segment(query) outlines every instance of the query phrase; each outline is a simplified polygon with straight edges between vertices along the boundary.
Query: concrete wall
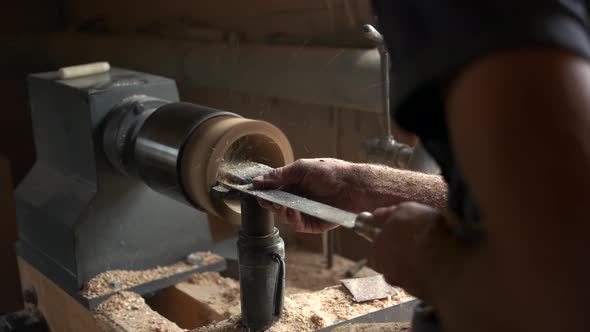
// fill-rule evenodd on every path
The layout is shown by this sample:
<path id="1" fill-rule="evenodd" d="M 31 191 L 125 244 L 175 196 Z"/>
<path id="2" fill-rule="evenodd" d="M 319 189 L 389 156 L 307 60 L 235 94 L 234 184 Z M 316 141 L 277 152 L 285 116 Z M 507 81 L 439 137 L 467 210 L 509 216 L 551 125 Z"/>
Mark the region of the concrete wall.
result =
<path id="1" fill-rule="evenodd" d="M 327 43 L 344 40 L 354 40 L 358 35 L 358 28 L 372 19 L 369 0 L 308 0 L 286 1 L 264 0 L 227 0 L 207 1 L 177 0 L 173 2 L 136 0 L 92 0 L 88 1 L 64 0 L 64 16 L 71 29 L 78 31 L 92 31 L 129 34 L 141 33 L 181 38 L 209 38 L 214 36 L 213 31 L 233 32 L 248 42 L 278 42 L 308 40 L 308 42 L 323 41 Z"/>

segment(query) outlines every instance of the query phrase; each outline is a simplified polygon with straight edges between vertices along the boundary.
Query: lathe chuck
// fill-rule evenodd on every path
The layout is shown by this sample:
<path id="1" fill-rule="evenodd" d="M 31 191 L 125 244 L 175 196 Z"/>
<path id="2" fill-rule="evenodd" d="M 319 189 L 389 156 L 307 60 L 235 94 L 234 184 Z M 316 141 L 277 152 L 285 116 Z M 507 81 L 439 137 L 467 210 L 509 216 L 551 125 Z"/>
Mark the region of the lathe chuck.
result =
<path id="1" fill-rule="evenodd" d="M 134 96 L 125 100 L 112 111 L 106 122 L 103 133 L 103 143 L 105 154 L 114 167 L 124 174 L 141 178 L 149 187 L 165 195 L 196 207 L 233 224 L 240 224 L 240 203 L 211 197 L 210 189 L 217 181 L 219 167 L 224 162 L 254 161 L 273 167 L 279 167 L 293 162 L 293 152 L 288 140 L 281 130 L 267 122 L 243 118 L 236 114 L 189 103 L 173 103 L 145 96 Z"/>

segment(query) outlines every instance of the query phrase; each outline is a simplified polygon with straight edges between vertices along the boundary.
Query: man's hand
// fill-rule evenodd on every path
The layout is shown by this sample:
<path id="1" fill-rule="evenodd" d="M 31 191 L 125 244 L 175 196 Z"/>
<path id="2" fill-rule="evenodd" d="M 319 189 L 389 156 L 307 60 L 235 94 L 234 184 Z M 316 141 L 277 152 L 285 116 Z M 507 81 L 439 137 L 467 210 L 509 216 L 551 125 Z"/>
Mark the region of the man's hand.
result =
<path id="1" fill-rule="evenodd" d="M 324 158 L 322 159 L 301 159 L 288 166 L 276 169 L 263 177 L 255 178 L 253 183 L 257 188 L 274 189 L 280 189 L 302 195 L 307 198 L 321 202 L 353 212 L 361 212 L 367 205 L 360 193 L 361 188 L 357 188 L 354 181 L 358 172 L 355 164 L 336 159 Z M 308 233 L 320 233 L 333 228 L 337 226 L 300 213 L 275 204 L 260 200 L 261 206 L 274 212 L 280 222 L 294 226 L 296 231 Z"/>
<path id="2" fill-rule="evenodd" d="M 432 291 L 436 291 L 441 285 L 434 285 L 434 283 L 444 283 L 455 266 L 451 261 L 461 256 L 457 241 L 451 233 L 446 225 L 444 217 L 439 210 L 415 202 L 408 202 L 394 206 L 376 209 L 373 213 L 374 217 L 367 222 L 381 228 L 382 232 L 375 240 L 373 247 L 377 265 L 377 270 L 382 273 L 390 284 L 399 285 L 412 294 L 428 301 L 433 296 Z"/>
<path id="3" fill-rule="evenodd" d="M 255 178 L 253 184 L 258 188 L 285 190 L 323 203 L 355 213 L 366 211 L 372 211 L 379 207 L 388 206 L 406 201 L 416 201 L 437 207 L 445 206 L 446 196 L 446 185 L 440 176 L 429 175 L 408 171 L 395 169 L 379 165 L 352 163 L 336 159 L 324 158 L 322 159 L 301 159 L 290 165 L 276 169 L 263 177 Z M 262 206 L 276 213 L 279 221 L 284 223 L 293 225 L 296 231 L 310 233 L 320 233 L 336 226 L 302 214 L 275 204 L 260 201 Z"/>

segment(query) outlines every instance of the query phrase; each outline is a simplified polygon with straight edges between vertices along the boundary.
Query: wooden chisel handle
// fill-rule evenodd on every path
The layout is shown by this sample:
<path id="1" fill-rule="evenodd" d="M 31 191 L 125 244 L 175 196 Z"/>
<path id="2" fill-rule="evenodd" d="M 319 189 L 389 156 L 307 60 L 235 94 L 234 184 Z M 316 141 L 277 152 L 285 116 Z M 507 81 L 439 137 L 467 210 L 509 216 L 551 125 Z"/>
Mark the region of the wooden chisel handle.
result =
<path id="1" fill-rule="evenodd" d="M 357 217 L 355 221 L 355 225 L 353 229 L 355 232 L 370 242 L 373 242 L 376 237 L 382 232 L 381 228 L 371 225 L 366 222 L 369 219 L 373 218 L 372 214 L 368 212 L 361 212 Z"/>

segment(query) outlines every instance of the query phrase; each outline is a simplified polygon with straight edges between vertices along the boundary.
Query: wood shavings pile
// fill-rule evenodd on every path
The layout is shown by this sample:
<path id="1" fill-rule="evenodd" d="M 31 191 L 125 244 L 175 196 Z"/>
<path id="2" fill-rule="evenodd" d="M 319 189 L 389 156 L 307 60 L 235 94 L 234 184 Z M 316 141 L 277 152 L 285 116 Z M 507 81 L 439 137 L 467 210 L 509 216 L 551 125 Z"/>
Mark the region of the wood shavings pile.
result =
<path id="1" fill-rule="evenodd" d="M 214 254 L 209 251 L 205 252 L 198 252 L 192 253 L 187 256 L 187 262 L 191 263 L 191 265 L 209 265 L 214 263 L 222 259 L 223 258 L 219 256 Z"/>
<path id="2" fill-rule="evenodd" d="M 156 312 L 150 309 L 142 297 L 134 293 L 126 292 L 121 292 L 111 297 L 106 301 L 102 303 L 94 309 L 94 316 L 99 326 L 106 332 L 130 331 L 141 332 L 180 332 L 185 331 L 172 322 L 166 319 Z"/>
<path id="3" fill-rule="evenodd" d="M 209 251 L 203 251 L 199 252 L 196 252 L 189 255 L 189 257 L 192 256 L 198 257 L 202 262 L 204 265 L 208 265 L 218 261 L 222 259 L 222 257 L 213 253 Z"/>
<path id="4" fill-rule="evenodd" d="M 196 273 L 191 275 L 187 280 L 187 282 L 193 284 L 197 285 L 206 284 L 215 284 L 226 289 L 231 290 L 235 290 L 239 292 L 239 284 L 236 280 L 229 278 L 223 277 L 217 272 L 206 272 L 202 273 Z"/>
<path id="5" fill-rule="evenodd" d="M 334 268 L 330 270 L 325 269 L 322 255 L 293 251 L 287 258 L 287 266 L 291 268 L 287 276 L 287 294 L 281 320 L 271 327 L 267 332 L 313 331 L 378 310 L 413 299 L 401 289 L 396 288 L 398 295 L 390 298 L 359 303 L 354 302 L 351 294 L 342 285 L 332 286 L 338 283 L 345 271 L 354 263 L 339 256 L 334 256 Z M 198 326 L 212 321 L 216 323 L 197 328 L 191 332 L 247 332 L 240 324 L 239 297 L 239 285 L 237 281 L 222 277 L 217 273 L 201 273 L 190 276 L 187 281 L 174 286 L 204 305 L 210 317 L 198 325 L 188 325 L 183 327 Z M 120 292 L 98 306 L 95 310 L 95 318 L 103 330 L 107 332 L 133 331 L 142 332 L 176 332 L 185 331 L 150 308 L 140 296 L 132 293 Z M 375 332 L 410 332 L 406 329 L 387 329 L 383 326 L 367 328 L 352 324 L 350 328 L 340 331 Z M 375 271 L 365 268 L 356 276 L 376 275 Z M 331 286 L 317 291 L 311 291 L 327 284 Z"/>
<path id="6" fill-rule="evenodd" d="M 181 262 L 172 265 L 143 270 L 113 270 L 104 272 L 99 274 L 90 280 L 81 291 L 81 295 L 87 298 L 93 298 L 102 296 L 156 280 L 164 278 L 193 269 L 200 265 L 207 265 L 223 258 L 208 252 L 200 252 L 189 255 L 196 256 L 203 263 L 198 265 Z"/>
<path id="7" fill-rule="evenodd" d="M 270 172 L 272 169 L 271 167 L 258 163 L 251 161 L 224 161 L 219 167 L 217 176 L 219 180 L 226 181 L 237 184 L 244 184 L 249 183 L 251 179 L 257 176 Z"/>
<path id="8" fill-rule="evenodd" d="M 393 298 L 359 303 L 353 302 L 352 297 L 342 286 L 334 286 L 312 293 L 291 294 L 285 297 L 285 303 L 281 319 L 267 331 L 270 332 L 284 332 L 297 331 L 301 332 L 312 331 L 334 324 L 339 321 L 346 320 L 413 299 L 401 289 L 397 289 L 399 294 Z M 228 320 L 222 321 L 199 328 L 192 332 L 243 332 L 248 331 L 239 325 L 239 316 L 234 316 Z"/>

